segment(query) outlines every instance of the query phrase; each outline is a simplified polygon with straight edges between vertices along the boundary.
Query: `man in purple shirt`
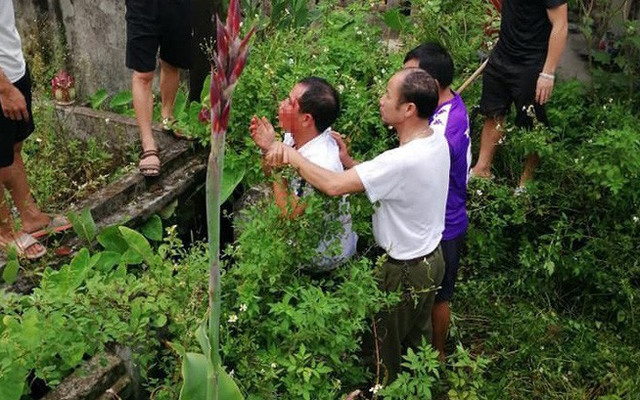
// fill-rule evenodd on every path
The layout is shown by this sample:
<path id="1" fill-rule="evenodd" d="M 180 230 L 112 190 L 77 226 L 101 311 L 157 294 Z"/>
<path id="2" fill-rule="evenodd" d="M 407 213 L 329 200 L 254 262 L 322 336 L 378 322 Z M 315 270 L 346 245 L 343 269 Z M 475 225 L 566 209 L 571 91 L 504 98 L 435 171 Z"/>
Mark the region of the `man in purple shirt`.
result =
<path id="1" fill-rule="evenodd" d="M 436 295 L 435 303 L 432 310 L 433 344 L 440 354 L 440 359 L 444 361 L 445 357 L 444 349 L 450 320 L 450 311 L 449 302 L 453 293 L 461 251 L 465 239 L 468 222 L 466 207 L 466 196 L 468 172 L 471 160 L 469 122 L 466 107 L 461 97 L 450 88 L 454 71 L 453 61 L 447 50 L 437 43 L 427 42 L 410 51 L 406 56 L 404 62 L 404 67 L 418 67 L 428 72 L 437 82 L 439 94 L 438 106 L 430 120 L 430 125 L 436 134 L 444 134 L 449 146 L 450 156 L 450 171 L 445 223 L 441 244 L 445 263 L 445 273 L 441 286 Z"/>

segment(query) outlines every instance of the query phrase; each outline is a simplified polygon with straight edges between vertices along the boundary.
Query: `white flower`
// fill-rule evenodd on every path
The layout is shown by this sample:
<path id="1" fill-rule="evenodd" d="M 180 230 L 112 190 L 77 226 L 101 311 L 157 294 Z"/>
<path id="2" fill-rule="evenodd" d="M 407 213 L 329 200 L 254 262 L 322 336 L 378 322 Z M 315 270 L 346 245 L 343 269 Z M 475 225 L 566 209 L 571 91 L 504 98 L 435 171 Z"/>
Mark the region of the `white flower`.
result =
<path id="1" fill-rule="evenodd" d="M 384 387 L 380 384 L 377 384 L 368 390 L 374 394 L 376 394 L 379 390 L 383 388 Z"/>
<path id="2" fill-rule="evenodd" d="M 482 196 L 483 194 L 482 190 L 478 190 L 480 189 L 476 190 L 476 194 L 479 196 Z"/>
<path id="3" fill-rule="evenodd" d="M 344 86 L 341 84 L 339 84 L 337 88 L 337 89 L 339 93 L 343 93 L 344 89 Z"/>
<path id="4" fill-rule="evenodd" d="M 231 323 L 235 323 L 238 319 L 237 315 L 235 314 L 231 314 L 228 319 L 228 322 Z"/>
<path id="5" fill-rule="evenodd" d="M 588 139 L 588 143 L 591 143 L 589 144 L 593 143 L 593 140 L 592 139 Z"/>
<path id="6" fill-rule="evenodd" d="M 636 223 L 636 224 L 640 222 L 640 218 L 637 216 L 633 216 L 633 218 L 632 218 L 634 223 Z"/>
<path id="7" fill-rule="evenodd" d="M 275 368 L 273 369 L 277 368 L 277 364 L 274 362 L 273 362 L 270 364 L 271 368 Z"/>
<path id="8" fill-rule="evenodd" d="M 248 307 L 247 304 L 241 304 L 240 307 L 240 311 L 242 312 L 246 312 Z"/>
<path id="9" fill-rule="evenodd" d="M 41 138 L 37 138 L 35 139 L 37 143 L 41 143 L 42 141 L 42 139 Z"/>
<path id="10" fill-rule="evenodd" d="M 504 137 L 502 137 L 498 140 L 497 144 L 501 145 L 504 144 Z"/>
<path id="11" fill-rule="evenodd" d="M 229 372 L 229 376 L 233 377 L 235 375 L 235 371 L 233 369 Z"/>
<path id="12" fill-rule="evenodd" d="M 356 29 L 356 35 L 362 35 L 362 31 L 358 29 L 357 31 Z"/>
<path id="13" fill-rule="evenodd" d="M 387 70 L 386 72 L 386 69 L 382 68 L 381 70 L 381 74 L 384 74 L 382 75 L 386 74 Z"/>
<path id="14" fill-rule="evenodd" d="M 294 64 L 294 60 L 291 58 L 288 59 L 288 64 L 291 65 L 293 65 Z"/>
<path id="15" fill-rule="evenodd" d="M 105 120 L 104 120 L 106 124 L 109 124 L 110 123 L 110 119 L 109 118 L 105 118 Z"/>

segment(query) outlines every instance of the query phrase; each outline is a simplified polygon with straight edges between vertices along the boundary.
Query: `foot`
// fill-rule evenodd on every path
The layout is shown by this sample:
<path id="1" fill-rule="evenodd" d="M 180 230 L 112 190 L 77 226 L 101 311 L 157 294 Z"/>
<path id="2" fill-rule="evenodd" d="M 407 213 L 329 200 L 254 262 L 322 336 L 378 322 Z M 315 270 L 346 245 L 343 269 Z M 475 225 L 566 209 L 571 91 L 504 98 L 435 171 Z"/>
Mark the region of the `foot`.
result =
<path id="1" fill-rule="evenodd" d="M 151 177 L 158 176 L 160 173 L 161 164 L 157 150 L 153 149 L 151 150 L 147 150 L 142 152 L 140 156 L 139 165 L 139 169 L 142 175 L 146 177 Z"/>
<path id="2" fill-rule="evenodd" d="M 478 178 L 494 180 L 496 176 L 491 173 L 490 169 L 479 169 L 476 167 L 470 169 L 469 173 L 469 177 L 472 178 Z"/>
<path id="3" fill-rule="evenodd" d="M 51 216 L 45 213 L 39 212 L 35 217 L 29 217 L 21 215 L 22 229 L 24 232 L 31 233 L 35 232 L 44 228 L 49 225 L 52 220 Z"/>
<path id="4" fill-rule="evenodd" d="M 34 260 L 43 256 L 46 252 L 46 248 L 43 246 L 35 239 L 27 233 L 23 232 L 16 232 L 15 234 L 9 235 L 0 235 L 0 248 L 6 253 L 13 251 L 17 252 L 18 256 L 24 257 L 30 260 Z"/>

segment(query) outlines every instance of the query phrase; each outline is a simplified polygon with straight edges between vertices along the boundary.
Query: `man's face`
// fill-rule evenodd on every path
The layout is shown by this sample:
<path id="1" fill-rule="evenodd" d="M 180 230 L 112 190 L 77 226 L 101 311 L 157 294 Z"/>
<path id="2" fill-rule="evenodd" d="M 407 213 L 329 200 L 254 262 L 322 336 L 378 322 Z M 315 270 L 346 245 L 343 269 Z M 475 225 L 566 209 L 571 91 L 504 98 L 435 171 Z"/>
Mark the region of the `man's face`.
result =
<path id="1" fill-rule="evenodd" d="M 278 113 L 279 126 L 285 130 L 292 133 L 300 130 L 306 114 L 300 113 L 298 101 L 301 96 L 303 95 L 306 90 L 305 86 L 301 84 L 296 84 L 285 99 L 280 102 Z"/>
<path id="2" fill-rule="evenodd" d="M 396 73 L 389 81 L 385 92 L 380 99 L 380 112 L 383 123 L 393 126 L 403 121 L 407 117 L 405 116 L 407 103 L 402 103 L 400 99 L 400 87 L 403 81 L 403 75 Z"/>

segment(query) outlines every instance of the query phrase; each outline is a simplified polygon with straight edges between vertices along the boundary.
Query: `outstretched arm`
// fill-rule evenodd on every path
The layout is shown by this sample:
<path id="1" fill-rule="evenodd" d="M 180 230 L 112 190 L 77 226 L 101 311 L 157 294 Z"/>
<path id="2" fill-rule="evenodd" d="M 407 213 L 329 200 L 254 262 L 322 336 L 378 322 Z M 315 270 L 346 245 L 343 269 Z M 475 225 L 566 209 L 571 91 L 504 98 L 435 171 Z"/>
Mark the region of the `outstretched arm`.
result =
<path id="1" fill-rule="evenodd" d="M 543 104 L 547 102 L 551 95 L 553 90 L 555 78 L 555 72 L 565 47 L 568 33 L 567 10 L 567 3 L 547 10 L 548 17 L 552 25 L 552 29 L 550 35 L 546 60 L 541 73 L 538 79 L 536 89 L 536 102 Z"/>
<path id="2" fill-rule="evenodd" d="M 343 172 L 336 172 L 325 169 L 307 160 L 294 149 L 284 145 L 280 142 L 274 142 L 269 151 L 266 157 L 269 164 L 275 166 L 289 165 L 293 166 L 306 181 L 317 189 L 330 196 L 337 196 L 350 193 L 360 192 L 365 190 L 364 186 L 357 173 L 353 168 Z"/>

